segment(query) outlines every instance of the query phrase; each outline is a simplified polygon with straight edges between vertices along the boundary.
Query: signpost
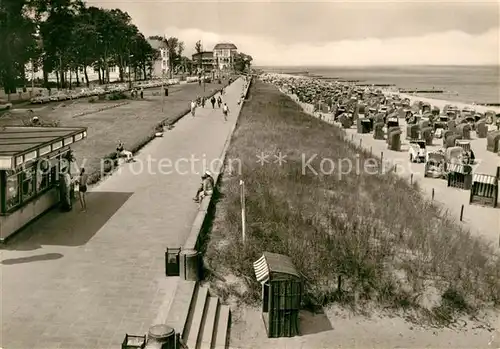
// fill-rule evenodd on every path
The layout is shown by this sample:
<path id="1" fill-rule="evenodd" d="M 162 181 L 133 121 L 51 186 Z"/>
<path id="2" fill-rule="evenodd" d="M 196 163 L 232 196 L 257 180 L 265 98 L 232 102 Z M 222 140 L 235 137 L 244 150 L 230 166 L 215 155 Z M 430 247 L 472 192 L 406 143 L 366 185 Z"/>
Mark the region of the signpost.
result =
<path id="1" fill-rule="evenodd" d="M 243 180 L 240 180 L 240 184 L 241 190 L 240 189 L 241 197 L 241 209 L 242 229 L 242 240 L 243 244 L 245 244 L 246 236 L 246 217 L 245 198 L 245 184 Z"/>

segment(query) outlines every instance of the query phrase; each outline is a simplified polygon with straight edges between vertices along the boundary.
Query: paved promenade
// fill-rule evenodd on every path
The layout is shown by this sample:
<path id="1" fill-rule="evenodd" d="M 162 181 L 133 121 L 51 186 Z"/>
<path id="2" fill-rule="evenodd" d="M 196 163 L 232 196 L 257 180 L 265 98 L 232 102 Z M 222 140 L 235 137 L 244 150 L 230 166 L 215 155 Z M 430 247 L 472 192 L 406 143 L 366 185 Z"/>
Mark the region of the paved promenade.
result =
<path id="1" fill-rule="evenodd" d="M 178 122 L 173 130 L 166 131 L 163 138 L 156 139 L 144 148 L 137 157 L 137 162 L 122 165 L 120 170 L 91 190 L 88 196 L 88 212 L 79 212 L 78 202 L 71 213 L 51 211 L 9 241 L 1 251 L 1 324 L 0 348 L 9 349 L 87 349 L 119 348 L 126 334 L 144 334 L 160 313 L 167 312 L 178 278 L 165 278 L 164 273 L 164 251 L 167 246 L 178 247 L 186 240 L 198 209 L 192 198 L 199 184 L 201 172 L 219 157 L 239 110 L 238 102 L 244 82 L 240 79 L 227 88 L 223 97 L 231 111 L 228 122 L 224 123 L 221 108 L 213 110 L 210 104 L 197 109 L 196 117 L 187 116 Z M 196 159 L 205 159 L 206 165 Z"/>

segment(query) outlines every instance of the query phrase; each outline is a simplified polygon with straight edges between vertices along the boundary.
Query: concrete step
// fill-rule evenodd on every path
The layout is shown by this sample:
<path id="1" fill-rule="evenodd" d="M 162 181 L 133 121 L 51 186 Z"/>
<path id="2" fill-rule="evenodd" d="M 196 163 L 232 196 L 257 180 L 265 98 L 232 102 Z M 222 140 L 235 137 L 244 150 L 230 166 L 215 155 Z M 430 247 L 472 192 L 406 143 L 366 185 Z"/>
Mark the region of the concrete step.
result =
<path id="1" fill-rule="evenodd" d="M 190 310 L 195 302 L 195 295 L 197 288 L 197 282 L 193 281 L 188 281 L 180 279 L 178 283 L 177 288 L 168 313 L 166 324 L 167 325 L 175 329 L 176 333 L 182 334 L 186 330 L 186 326 Z"/>
<path id="2" fill-rule="evenodd" d="M 218 315 L 216 319 L 216 325 L 214 333 L 214 337 L 212 343 L 212 349 L 228 349 L 228 335 L 231 318 L 230 320 L 230 310 L 229 306 L 225 305 L 221 305 L 219 308 Z"/>
<path id="3" fill-rule="evenodd" d="M 216 297 L 209 297 L 208 302 L 205 319 L 202 325 L 201 332 L 200 331 L 201 336 L 196 349 L 211 349 L 215 329 L 216 321 L 216 317 L 219 307 L 219 299 Z"/>
<path id="4" fill-rule="evenodd" d="M 207 302 L 209 297 L 208 294 L 208 289 L 205 287 L 198 287 L 198 291 L 196 296 L 196 300 L 193 306 L 191 306 L 190 313 L 187 324 L 183 337 L 189 349 L 195 349 L 199 339 L 201 326 L 205 318 Z"/>

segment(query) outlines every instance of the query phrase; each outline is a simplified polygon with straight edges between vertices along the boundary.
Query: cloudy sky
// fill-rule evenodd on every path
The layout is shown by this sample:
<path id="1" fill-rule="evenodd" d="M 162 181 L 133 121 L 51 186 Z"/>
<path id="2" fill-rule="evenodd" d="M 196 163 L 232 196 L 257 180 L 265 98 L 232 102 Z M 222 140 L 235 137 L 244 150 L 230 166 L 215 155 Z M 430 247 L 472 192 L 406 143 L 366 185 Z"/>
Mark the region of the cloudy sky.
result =
<path id="1" fill-rule="evenodd" d="M 196 40 L 202 40 L 205 50 L 211 50 L 216 42 L 233 42 L 239 50 L 253 56 L 255 65 L 373 65 L 414 64 L 445 64 L 468 65 L 489 64 L 500 65 L 500 2 L 496 0 L 476 1 L 472 0 L 434 1 L 417 0 L 397 1 L 357 1 L 353 0 L 333 1 L 201 1 L 135 0 L 87 0 L 88 5 L 122 9 L 130 14 L 134 22 L 146 36 L 157 35 L 177 36 L 186 43 L 186 54 L 192 54 Z"/>

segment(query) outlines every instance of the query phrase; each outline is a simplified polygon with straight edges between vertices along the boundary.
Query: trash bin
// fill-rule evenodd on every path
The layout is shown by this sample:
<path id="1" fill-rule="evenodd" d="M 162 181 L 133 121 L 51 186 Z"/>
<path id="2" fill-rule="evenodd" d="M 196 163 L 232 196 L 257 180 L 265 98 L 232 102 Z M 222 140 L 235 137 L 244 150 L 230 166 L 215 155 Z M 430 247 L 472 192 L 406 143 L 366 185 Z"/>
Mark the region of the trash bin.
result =
<path id="1" fill-rule="evenodd" d="M 175 330 L 167 325 L 162 324 L 158 324 L 151 327 L 148 332 L 146 345 L 145 349 L 151 348 L 152 349 L 175 349 Z"/>
<path id="2" fill-rule="evenodd" d="M 166 276 L 179 276 L 180 274 L 180 256 L 181 248 L 167 248 L 165 254 L 165 272 Z"/>
<path id="3" fill-rule="evenodd" d="M 200 263 L 200 256 L 198 252 L 194 250 L 182 250 L 180 253 L 180 275 L 181 279 L 191 281 L 198 281 L 200 278 L 200 270 L 201 272 Z"/>

